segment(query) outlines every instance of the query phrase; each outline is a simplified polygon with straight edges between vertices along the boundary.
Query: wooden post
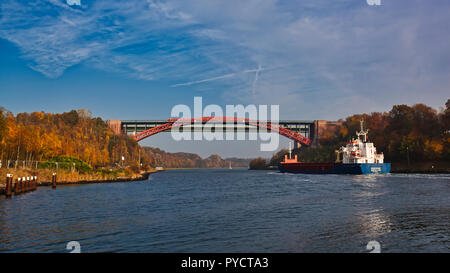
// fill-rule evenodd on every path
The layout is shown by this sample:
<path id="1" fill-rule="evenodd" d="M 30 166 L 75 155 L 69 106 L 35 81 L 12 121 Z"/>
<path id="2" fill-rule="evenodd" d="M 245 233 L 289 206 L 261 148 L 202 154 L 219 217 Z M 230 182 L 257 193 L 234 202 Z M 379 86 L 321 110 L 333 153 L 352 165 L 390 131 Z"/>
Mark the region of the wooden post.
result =
<path id="1" fill-rule="evenodd" d="M 30 178 L 28 175 L 26 178 L 25 192 L 26 192 L 30 191 L 31 187 L 30 186 Z"/>
<path id="2" fill-rule="evenodd" d="M 21 178 L 19 177 L 16 182 L 14 188 L 14 194 L 16 195 L 21 194 Z"/>
<path id="3" fill-rule="evenodd" d="M 30 179 L 30 191 L 34 191 L 34 176 L 31 176 Z"/>
<path id="4" fill-rule="evenodd" d="M 7 174 L 6 181 L 6 185 L 5 194 L 7 198 L 10 198 L 12 195 L 12 181 L 13 179 L 11 174 Z"/>
<path id="5" fill-rule="evenodd" d="M 55 189 L 57 184 L 57 177 L 56 173 L 53 173 L 52 180 L 52 188 Z"/>
<path id="6" fill-rule="evenodd" d="M 27 184 L 26 177 L 22 177 L 22 188 L 21 186 L 22 190 L 22 193 L 26 193 L 27 191 Z"/>

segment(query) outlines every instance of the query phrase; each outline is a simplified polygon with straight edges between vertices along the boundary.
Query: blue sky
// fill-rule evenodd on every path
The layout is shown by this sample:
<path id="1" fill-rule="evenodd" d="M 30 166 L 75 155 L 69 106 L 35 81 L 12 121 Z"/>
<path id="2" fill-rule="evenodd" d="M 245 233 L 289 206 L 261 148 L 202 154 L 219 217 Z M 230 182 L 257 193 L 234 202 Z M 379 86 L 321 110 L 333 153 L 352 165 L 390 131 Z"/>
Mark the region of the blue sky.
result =
<path id="1" fill-rule="evenodd" d="M 279 104 L 281 119 L 325 119 L 334 120 L 356 113 L 389 110 L 394 104 L 423 102 L 436 108 L 443 106 L 450 93 L 450 2 L 446 0 L 381 0 L 382 6 L 368 6 L 365 0 L 307 0 L 303 1 L 251 0 L 246 1 L 190 0 L 157 1 L 153 0 L 106 1 L 70 0 L 44 0 L 22 1 L 1 0 L 0 8 L 0 104 L 15 113 L 37 111 L 60 112 L 81 108 L 90 108 L 95 115 L 107 119 L 165 119 L 169 117 L 171 108 L 178 103 L 193 105 L 193 96 L 203 96 L 204 104 Z M 224 156 L 253 156 L 257 154 L 253 146 L 245 144 L 205 143 L 188 146 L 170 142 L 165 136 L 155 136 L 143 143 L 170 150 L 198 151 L 204 156 L 217 152 Z"/>

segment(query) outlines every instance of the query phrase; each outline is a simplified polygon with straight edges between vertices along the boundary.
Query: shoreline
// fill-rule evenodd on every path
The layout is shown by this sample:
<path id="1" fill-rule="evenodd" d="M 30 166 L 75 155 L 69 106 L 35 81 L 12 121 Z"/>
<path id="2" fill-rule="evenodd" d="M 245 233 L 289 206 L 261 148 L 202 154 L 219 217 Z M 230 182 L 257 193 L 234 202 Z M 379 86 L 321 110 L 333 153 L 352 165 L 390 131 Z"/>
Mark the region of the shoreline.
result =
<path id="1" fill-rule="evenodd" d="M 136 177 L 119 177 L 114 179 L 96 180 L 89 180 L 67 181 L 59 181 L 58 180 L 57 185 L 62 186 L 74 185 L 91 184 L 114 183 L 122 183 L 139 181 L 143 181 L 147 180 L 150 176 L 151 174 L 161 172 L 165 170 L 151 170 L 153 171 L 148 171 L 143 173 Z M 50 181 L 38 181 L 36 186 L 39 187 L 45 187 L 52 186 L 52 182 Z M 0 187 L 0 196 L 5 194 L 5 184 L 1 184 Z"/>
<path id="2" fill-rule="evenodd" d="M 229 168 L 164 168 L 164 170 L 229 170 Z M 248 167 L 234 167 L 231 169 L 248 169 Z"/>
<path id="3" fill-rule="evenodd" d="M 390 173 L 409 174 L 450 174 L 450 162 L 443 161 L 439 162 L 413 162 L 409 164 L 404 162 L 391 162 L 391 169 Z M 252 170 L 267 170 L 278 171 L 278 166 L 266 166 L 265 168 L 257 169 L 249 169 Z"/>
<path id="4" fill-rule="evenodd" d="M 430 171 L 412 170 L 396 170 L 392 171 L 392 169 L 390 173 L 397 174 L 450 174 L 450 170 L 438 171 Z M 265 169 L 250 169 L 248 170 L 255 171 L 278 171 L 278 169 L 267 168 Z"/>

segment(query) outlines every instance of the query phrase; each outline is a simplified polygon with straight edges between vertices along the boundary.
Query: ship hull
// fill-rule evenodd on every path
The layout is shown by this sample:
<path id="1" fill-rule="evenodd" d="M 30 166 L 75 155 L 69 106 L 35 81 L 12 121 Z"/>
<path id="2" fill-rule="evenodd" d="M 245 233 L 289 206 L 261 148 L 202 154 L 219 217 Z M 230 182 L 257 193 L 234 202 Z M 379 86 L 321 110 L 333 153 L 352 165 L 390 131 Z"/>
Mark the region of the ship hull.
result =
<path id="1" fill-rule="evenodd" d="M 319 163 L 280 163 L 279 168 L 280 172 L 296 173 L 311 174 L 375 174 L 390 173 L 391 165 L 390 163 L 362 163 L 348 164 L 328 162 L 321 162 Z"/>

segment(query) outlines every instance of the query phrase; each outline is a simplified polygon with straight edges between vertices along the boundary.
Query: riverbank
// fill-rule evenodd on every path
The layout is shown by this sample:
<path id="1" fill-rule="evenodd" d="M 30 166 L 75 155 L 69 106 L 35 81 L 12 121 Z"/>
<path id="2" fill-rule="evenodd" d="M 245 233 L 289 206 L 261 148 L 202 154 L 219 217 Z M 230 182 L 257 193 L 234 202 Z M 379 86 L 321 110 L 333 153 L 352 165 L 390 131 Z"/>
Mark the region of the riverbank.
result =
<path id="1" fill-rule="evenodd" d="M 407 173 L 430 174 L 450 174 L 450 162 L 418 162 L 414 163 L 409 163 L 411 164 L 403 163 L 391 163 L 391 173 Z M 274 166 L 265 166 L 267 167 L 261 168 L 249 169 L 252 170 L 278 170 L 278 167 Z"/>
<path id="2" fill-rule="evenodd" d="M 437 173 L 446 173 L 446 174 L 450 173 L 450 162 L 418 162 L 410 163 L 410 164 L 402 162 L 403 163 L 392 163 L 391 166 L 391 173 L 421 173 L 425 174 L 430 173 L 428 174 Z"/>
<path id="3" fill-rule="evenodd" d="M 230 170 L 230 168 L 228 167 L 224 168 L 166 168 L 163 170 Z M 232 169 L 248 169 L 248 167 L 232 167 Z"/>
<path id="4" fill-rule="evenodd" d="M 161 170 L 152 169 L 138 174 L 131 174 L 127 176 L 118 176 L 111 174 L 92 173 L 88 174 L 82 174 L 75 172 L 74 173 L 67 171 L 61 171 L 57 173 L 57 185 L 71 185 L 84 184 L 105 183 L 128 182 L 147 180 L 152 173 L 163 171 Z M 33 176 L 38 176 L 38 181 L 37 186 L 50 186 L 52 183 L 52 175 L 55 171 L 54 170 L 42 169 L 34 170 L 36 169 L 0 169 L 0 194 L 3 195 L 5 190 L 5 179 L 1 179 L 2 178 L 6 178 L 6 174 L 12 174 L 13 178 Z"/>

